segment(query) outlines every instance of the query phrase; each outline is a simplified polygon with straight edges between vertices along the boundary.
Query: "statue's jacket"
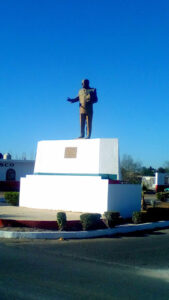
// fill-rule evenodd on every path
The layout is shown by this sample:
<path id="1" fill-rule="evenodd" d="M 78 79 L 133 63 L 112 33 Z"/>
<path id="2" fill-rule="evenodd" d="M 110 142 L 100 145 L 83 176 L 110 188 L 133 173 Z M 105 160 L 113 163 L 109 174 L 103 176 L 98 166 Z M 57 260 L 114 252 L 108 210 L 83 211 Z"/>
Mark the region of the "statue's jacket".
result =
<path id="1" fill-rule="evenodd" d="M 79 90 L 79 94 L 78 94 L 80 109 L 80 114 L 92 114 L 93 112 L 93 103 L 96 103 L 98 100 L 96 90 L 95 88 L 89 88 L 87 89 L 83 88 Z"/>

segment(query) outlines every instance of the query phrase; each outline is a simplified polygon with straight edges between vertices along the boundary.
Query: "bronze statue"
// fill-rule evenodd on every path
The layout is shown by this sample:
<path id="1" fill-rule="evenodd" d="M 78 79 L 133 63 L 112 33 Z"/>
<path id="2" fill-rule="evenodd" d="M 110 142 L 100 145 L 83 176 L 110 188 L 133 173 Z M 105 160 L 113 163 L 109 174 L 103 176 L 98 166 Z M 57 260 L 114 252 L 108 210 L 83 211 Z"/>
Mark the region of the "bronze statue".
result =
<path id="1" fill-rule="evenodd" d="M 91 136 L 92 127 L 93 109 L 93 103 L 96 103 L 98 100 L 96 90 L 95 88 L 91 88 L 89 85 L 89 81 L 88 79 L 84 79 L 83 81 L 82 79 L 82 89 L 79 90 L 79 93 L 77 97 L 72 99 L 71 98 L 67 98 L 67 101 L 74 103 L 79 101 L 80 111 L 80 120 L 81 134 L 79 138 L 84 138 L 89 139 Z M 87 125 L 87 135 L 85 138 L 85 125 Z"/>

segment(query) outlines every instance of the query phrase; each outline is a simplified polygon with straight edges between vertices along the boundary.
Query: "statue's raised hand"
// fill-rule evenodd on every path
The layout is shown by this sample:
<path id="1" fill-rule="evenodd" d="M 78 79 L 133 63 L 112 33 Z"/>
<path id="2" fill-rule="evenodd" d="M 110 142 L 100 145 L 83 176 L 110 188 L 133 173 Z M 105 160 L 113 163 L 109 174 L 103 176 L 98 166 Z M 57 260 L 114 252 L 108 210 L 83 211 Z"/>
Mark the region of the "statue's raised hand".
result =
<path id="1" fill-rule="evenodd" d="M 68 102 L 72 103 L 73 102 L 71 98 L 68 97 L 67 100 Z"/>

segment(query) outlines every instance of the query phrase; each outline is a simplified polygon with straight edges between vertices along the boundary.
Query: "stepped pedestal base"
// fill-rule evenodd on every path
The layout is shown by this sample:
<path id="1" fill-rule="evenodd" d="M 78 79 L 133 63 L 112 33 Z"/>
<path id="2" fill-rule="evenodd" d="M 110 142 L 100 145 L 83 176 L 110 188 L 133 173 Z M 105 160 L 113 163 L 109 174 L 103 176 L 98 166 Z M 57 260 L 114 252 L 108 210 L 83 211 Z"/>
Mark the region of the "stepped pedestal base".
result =
<path id="1" fill-rule="evenodd" d="M 111 181 L 107 179 L 102 179 L 98 176 L 69 176 L 47 175 L 28 175 L 27 177 L 21 179 L 20 202 L 20 206 L 32 208 L 51 209 L 58 210 L 79 212 L 102 213 L 106 211 L 119 211 L 123 218 L 131 217 L 133 211 L 139 211 L 141 203 L 141 189 L 140 185 L 114 184 L 108 183 Z"/>
<path id="2" fill-rule="evenodd" d="M 37 152 L 35 164 L 34 175 L 29 175 L 21 179 L 20 198 L 20 206 L 35 208 L 51 209 L 68 211 L 98 213 L 103 213 L 110 210 L 119 211 L 122 217 L 130 217 L 133 211 L 140 210 L 141 200 L 141 185 L 112 184 L 112 179 L 120 179 L 119 153 L 118 144 L 118 139 L 93 139 L 89 140 L 77 139 L 78 140 L 58 141 L 43 141 L 39 142 Z"/>

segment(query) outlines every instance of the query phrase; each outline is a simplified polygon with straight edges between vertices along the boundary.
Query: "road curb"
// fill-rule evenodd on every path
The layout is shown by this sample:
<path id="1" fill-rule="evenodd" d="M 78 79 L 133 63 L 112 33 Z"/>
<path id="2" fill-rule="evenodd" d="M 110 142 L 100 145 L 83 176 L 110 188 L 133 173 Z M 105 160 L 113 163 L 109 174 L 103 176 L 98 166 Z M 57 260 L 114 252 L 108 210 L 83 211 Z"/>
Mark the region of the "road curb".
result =
<path id="1" fill-rule="evenodd" d="M 139 231 L 152 230 L 165 228 L 169 227 L 169 221 L 158 221 L 160 222 L 148 223 L 140 224 L 134 225 L 136 224 L 130 224 L 117 226 L 114 228 L 102 229 L 98 230 L 86 231 L 78 231 L 68 232 L 64 231 L 38 232 L 22 232 L 4 231 L 0 231 L 0 238 L 21 239 L 57 239 L 61 238 L 66 239 L 80 239 L 93 238 L 110 236 L 114 236 L 118 234 L 125 234 Z"/>

